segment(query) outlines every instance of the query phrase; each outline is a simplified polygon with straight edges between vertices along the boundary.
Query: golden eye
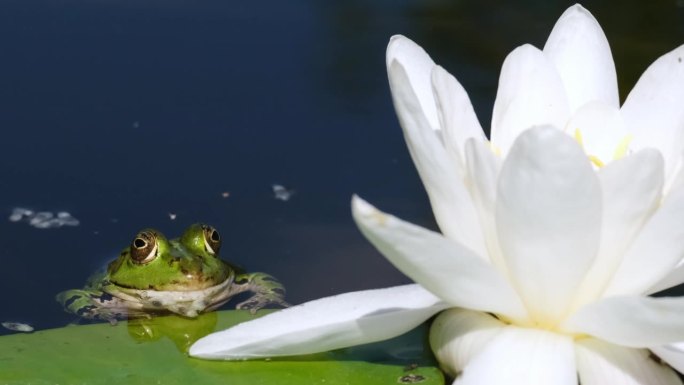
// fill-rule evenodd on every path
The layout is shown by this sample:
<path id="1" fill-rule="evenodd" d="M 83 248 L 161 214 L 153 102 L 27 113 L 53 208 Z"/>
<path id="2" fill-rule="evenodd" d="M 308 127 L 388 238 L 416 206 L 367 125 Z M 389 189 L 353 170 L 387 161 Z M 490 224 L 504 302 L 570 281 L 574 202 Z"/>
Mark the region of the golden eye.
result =
<path id="1" fill-rule="evenodd" d="M 205 248 L 207 252 L 214 255 L 218 255 L 221 245 L 221 239 L 219 234 L 217 230 L 211 226 L 206 225 L 202 225 L 202 228 L 204 236 L 204 242 Z"/>
<path id="2" fill-rule="evenodd" d="M 157 235 L 151 231 L 142 231 L 135 237 L 130 246 L 130 256 L 133 261 L 139 264 L 145 264 L 150 262 L 156 258 L 158 253 L 158 248 Z"/>

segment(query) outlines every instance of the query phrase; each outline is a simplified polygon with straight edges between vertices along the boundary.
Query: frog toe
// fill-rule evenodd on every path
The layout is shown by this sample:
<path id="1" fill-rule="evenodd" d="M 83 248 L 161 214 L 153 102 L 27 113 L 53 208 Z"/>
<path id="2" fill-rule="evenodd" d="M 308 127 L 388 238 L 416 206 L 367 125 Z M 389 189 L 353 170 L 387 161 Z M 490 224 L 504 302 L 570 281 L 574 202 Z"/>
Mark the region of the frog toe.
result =
<path id="1" fill-rule="evenodd" d="M 278 295 L 260 294 L 256 294 L 248 299 L 236 305 L 236 309 L 241 310 L 249 310 L 253 315 L 257 311 L 269 305 L 275 305 L 283 307 L 288 307 L 291 305 L 285 301 Z"/>

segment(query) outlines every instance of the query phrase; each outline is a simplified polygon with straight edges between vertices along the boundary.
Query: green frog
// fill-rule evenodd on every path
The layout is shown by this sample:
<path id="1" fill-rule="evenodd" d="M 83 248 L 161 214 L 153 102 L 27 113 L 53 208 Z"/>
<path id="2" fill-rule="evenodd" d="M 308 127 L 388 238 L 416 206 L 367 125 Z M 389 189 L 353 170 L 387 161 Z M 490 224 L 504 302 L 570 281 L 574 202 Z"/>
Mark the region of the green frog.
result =
<path id="1" fill-rule="evenodd" d="M 215 310 L 236 294 L 248 291 L 254 293 L 250 298 L 237 305 L 236 309 L 248 309 L 253 312 L 269 304 L 273 304 L 285 307 L 289 306 L 284 300 L 285 288 L 271 276 L 264 273 L 247 273 L 220 258 L 218 254 L 221 246 L 221 238 L 216 228 L 203 224 L 192 224 L 180 238 L 168 240 L 162 233 L 153 229 L 145 229 L 138 233 L 129 246 L 124 249 L 116 259 L 109 263 L 106 269 L 91 276 L 83 289 L 68 290 L 58 294 L 56 298 L 66 311 L 87 319 L 105 320 L 114 323 L 119 319 L 146 317 L 156 313 L 175 313 L 185 317 L 194 318 L 200 313 Z"/>

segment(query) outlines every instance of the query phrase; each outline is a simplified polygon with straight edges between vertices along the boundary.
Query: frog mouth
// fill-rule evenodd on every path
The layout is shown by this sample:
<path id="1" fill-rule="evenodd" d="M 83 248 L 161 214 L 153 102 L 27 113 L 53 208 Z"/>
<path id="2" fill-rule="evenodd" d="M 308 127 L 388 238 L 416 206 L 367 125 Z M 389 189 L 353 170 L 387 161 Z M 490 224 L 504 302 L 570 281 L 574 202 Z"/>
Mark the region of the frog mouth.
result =
<path id="1" fill-rule="evenodd" d="M 233 287 L 234 275 L 231 274 L 227 279 L 216 285 L 201 289 L 193 290 L 165 290 L 161 291 L 157 290 L 128 288 L 116 285 L 116 288 L 106 287 L 105 290 L 110 294 L 124 301 L 128 302 L 131 306 L 140 310 L 152 312 L 160 312 L 169 311 L 187 317 L 194 318 L 200 313 L 208 309 L 214 309 L 224 304 L 236 293 Z"/>
<path id="2" fill-rule="evenodd" d="M 146 288 L 138 286 L 138 287 L 113 281 L 111 279 L 106 281 L 104 285 L 112 285 L 122 289 L 134 291 L 135 290 L 140 290 L 161 292 L 189 292 L 205 290 L 221 285 L 227 280 L 233 281 L 234 273 L 228 274 L 228 276 L 218 283 L 215 283 L 214 278 L 216 277 L 200 275 L 194 275 L 188 272 L 184 277 L 188 280 L 184 282 L 178 280 L 174 280 L 167 283 L 161 284 L 154 286 L 150 285 Z"/>

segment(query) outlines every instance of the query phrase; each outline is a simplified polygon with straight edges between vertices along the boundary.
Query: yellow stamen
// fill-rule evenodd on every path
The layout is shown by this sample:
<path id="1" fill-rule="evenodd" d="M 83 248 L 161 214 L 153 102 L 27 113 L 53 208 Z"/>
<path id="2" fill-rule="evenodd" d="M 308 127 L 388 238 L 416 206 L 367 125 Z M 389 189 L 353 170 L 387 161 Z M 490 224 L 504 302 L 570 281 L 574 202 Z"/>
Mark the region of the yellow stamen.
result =
<path id="1" fill-rule="evenodd" d="M 613 159 L 616 160 L 620 159 L 626 155 L 628 151 L 629 147 L 629 143 L 630 144 L 633 138 L 633 134 L 628 134 L 620 141 L 613 155 Z"/>
<path id="2" fill-rule="evenodd" d="M 604 166 L 605 165 L 603 161 L 600 160 L 597 156 L 593 155 L 588 155 L 589 160 L 595 165 L 600 168 Z"/>
<path id="3" fill-rule="evenodd" d="M 584 148 L 583 138 L 581 132 L 579 128 L 577 128 L 574 133 L 574 137 L 581 147 Z"/>
<path id="4" fill-rule="evenodd" d="M 501 150 L 490 141 L 487 141 L 488 146 L 490 149 L 496 156 L 501 157 Z"/>

